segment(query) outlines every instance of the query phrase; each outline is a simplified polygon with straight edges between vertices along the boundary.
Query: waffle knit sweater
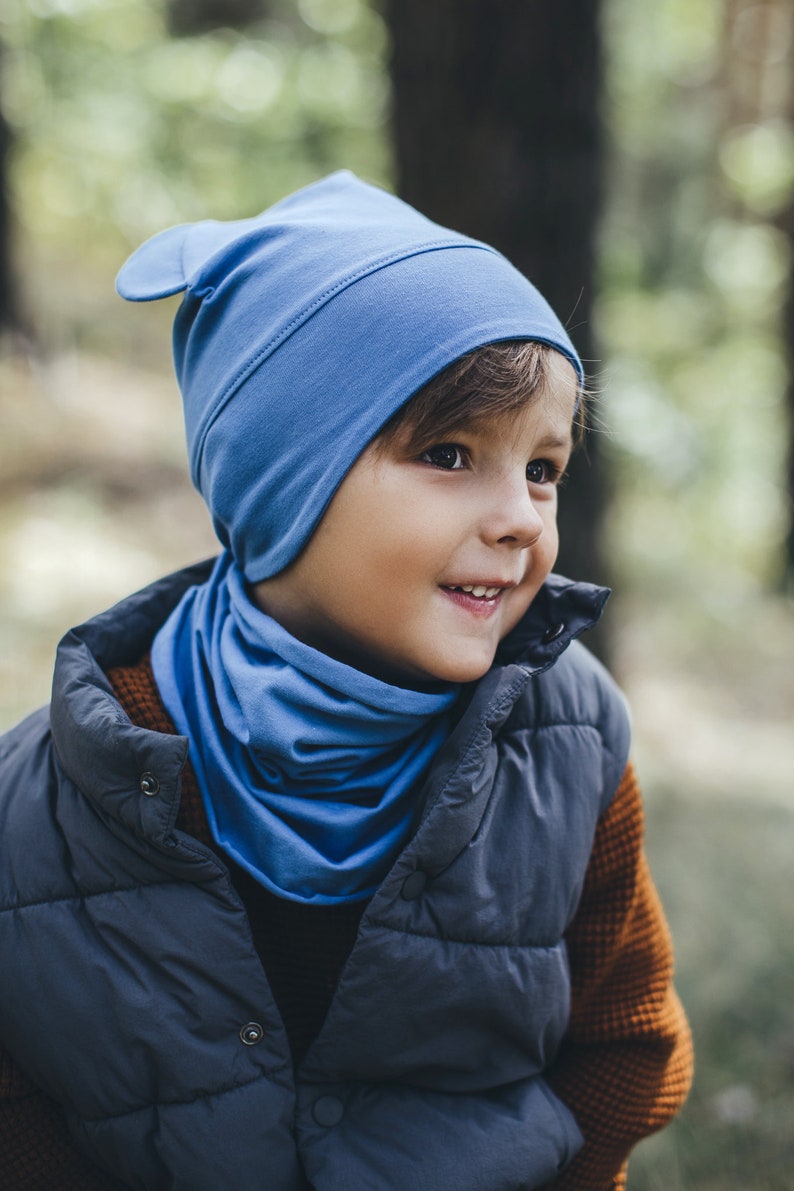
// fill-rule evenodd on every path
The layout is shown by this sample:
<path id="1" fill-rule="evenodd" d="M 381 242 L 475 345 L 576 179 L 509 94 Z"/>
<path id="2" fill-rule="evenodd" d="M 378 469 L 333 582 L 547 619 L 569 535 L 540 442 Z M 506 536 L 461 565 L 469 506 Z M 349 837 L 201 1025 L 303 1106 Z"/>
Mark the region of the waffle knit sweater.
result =
<path id="1" fill-rule="evenodd" d="M 625 1186 L 628 1151 L 643 1137 L 663 1127 L 682 1105 L 692 1076 L 692 1047 L 687 1023 L 672 985 L 672 957 L 668 931 L 644 856 L 642 803 L 634 772 L 629 764 L 610 807 L 598 826 L 579 909 L 566 935 L 572 978 L 571 1018 L 564 1043 L 546 1078 L 553 1089 L 571 1109 L 585 1138 L 585 1147 L 553 1185 L 554 1191 L 621 1191 Z M 254 940 L 287 1030 L 294 1059 L 298 1062 L 321 1027 L 345 960 L 352 949 L 364 903 L 319 908 L 276 898 L 231 864 L 232 878 L 247 911 Z M 5 1191 L 120 1191 L 121 1185 L 87 1162 L 70 1140 L 60 1108 L 29 1082 L 7 1053 L 0 1049 L 0 1186 Z M 119 700 L 134 724 L 167 734 L 175 731 L 158 695 L 148 658 L 137 665 L 112 670 L 109 677 Z M 177 825 L 209 846 L 214 846 L 195 777 L 188 764 L 183 777 L 182 800 Z"/>

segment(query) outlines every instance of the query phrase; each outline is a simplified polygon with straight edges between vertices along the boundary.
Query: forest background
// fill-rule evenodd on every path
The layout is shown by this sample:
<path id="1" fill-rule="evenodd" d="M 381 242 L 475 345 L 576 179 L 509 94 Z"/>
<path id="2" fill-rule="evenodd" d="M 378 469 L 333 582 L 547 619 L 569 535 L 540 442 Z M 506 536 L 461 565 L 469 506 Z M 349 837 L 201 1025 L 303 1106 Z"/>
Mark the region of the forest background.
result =
<path id="1" fill-rule="evenodd" d="M 591 291 L 558 312 L 586 337 L 600 399 L 590 455 L 600 469 L 604 514 L 595 530 L 614 591 L 602 648 L 629 695 L 648 808 L 648 852 L 676 936 L 679 988 L 696 1032 L 697 1072 L 691 1099 L 675 1125 L 637 1149 L 628 1182 L 632 1191 L 794 1189 L 794 700 L 791 505 L 792 211 L 794 207 L 794 15 L 788 0 L 581 0 L 597 44 L 600 198 Z M 186 480 L 180 406 L 168 359 L 173 302 L 132 309 L 113 296 L 112 281 L 122 260 L 143 238 L 176 221 L 247 216 L 333 168 L 346 167 L 404 194 L 405 159 L 394 119 L 407 69 L 396 14 L 414 10 L 425 72 L 449 56 L 448 2 L 369 4 L 356 0 L 4 0 L 0 16 L 3 182 L 0 319 L 6 323 L 0 366 L 0 726 L 6 726 L 48 696 L 53 649 L 64 630 L 160 574 L 216 549 L 203 507 Z M 582 76 L 574 53 L 552 89 L 531 100 L 551 128 L 559 105 Z M 535 13 L 540 47 L 552 0 L 493 0 L 490 14 Z M 487 7 L 479 7 L 483 48 L 497 35 Z M 467 161 L 472 191 L 490 180 L 476 177 L 477 147 Z M 437 17 L 421 42 L 422 12 Z"/>

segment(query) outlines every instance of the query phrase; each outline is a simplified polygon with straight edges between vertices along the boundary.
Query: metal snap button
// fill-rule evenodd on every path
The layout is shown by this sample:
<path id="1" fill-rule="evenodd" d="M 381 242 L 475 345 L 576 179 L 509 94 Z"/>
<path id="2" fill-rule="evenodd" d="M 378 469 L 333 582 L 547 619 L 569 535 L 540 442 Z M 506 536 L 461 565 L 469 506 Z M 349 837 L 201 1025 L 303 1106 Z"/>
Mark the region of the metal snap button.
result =
<path id="1" fill-rule="evenodd" d="M 314 1118 L 317 1124 L 326 1127 L 332 1127 L 338 1124 L 342 1120 L 344 1113 L 344 1104 L 338 1097 L 328 1095 L 317 1098 L 312 1109 Z"/>
<path id="2" fill-rule="evenodd" d="M 141 775 L 139 783 L 140 789 L 144 795 L 151 797 L 157 795 L 161 786 L 155 775 L 147 771 Z"/>
<path id="3" fill-rule="evenodd" d="M 421 870 L 416 870 L 407 877 L 403 883 L 401 891 L 401 896 L 407 900 L 413 900 L 419 897 L 425 889 L 427 882 L 427 874 Z"/>
<path id="4" fill-rule="evenodd" d="M 264 1030 L 261 1024 L 257 1022 L 249 1022 L 240 1029 L 239 1035 L 242 1042 L 248 1046 L 252 1046 L 261 1041 L 264 1036 Z"/>
<path id="5" fill-rule="evenodd" d="M 545 631 L 542 638 L 543 643 L 547 644 L 552 642 L 561 636 L 565 632 L 566 624 L 561 622 Z"/>

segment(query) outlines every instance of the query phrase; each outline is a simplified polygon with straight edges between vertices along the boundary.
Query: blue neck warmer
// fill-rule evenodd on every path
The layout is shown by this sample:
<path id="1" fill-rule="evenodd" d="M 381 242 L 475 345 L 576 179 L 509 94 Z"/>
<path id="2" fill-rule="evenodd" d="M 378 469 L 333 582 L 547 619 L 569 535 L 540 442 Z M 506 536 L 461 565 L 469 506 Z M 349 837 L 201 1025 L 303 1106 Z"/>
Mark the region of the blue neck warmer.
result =
<path id="1" fill-rule="evenodd" d="M 227 553 L 220 557 L 207 584 L 189 590 L 156 636 L 151 659 L 160 694 L 179 731 L 189 737 L 193 762 L 214 838 L 232 858 L 274 894 L 297 901 L 328 905 L 370 897 L 406 841 L 416 805 L 415 790 L 447 733 L 458 686 L 433 694 L 394 687 L 332 659 L 295 639 L 249 600 L 240 571 Z"/>

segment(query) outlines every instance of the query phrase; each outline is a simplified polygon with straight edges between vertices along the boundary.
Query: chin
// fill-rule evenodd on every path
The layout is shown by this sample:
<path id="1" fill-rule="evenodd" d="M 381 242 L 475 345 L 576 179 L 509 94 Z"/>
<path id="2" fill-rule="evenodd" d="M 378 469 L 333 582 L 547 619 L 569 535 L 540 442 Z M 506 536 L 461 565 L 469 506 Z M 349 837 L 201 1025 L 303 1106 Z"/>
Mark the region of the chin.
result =
<path id="1" fill-rule="evenodd" d="M 440 663 L 432 672 L 432 677 L 437 681 L 463 684 L 478 681 L 489 671 L 493 662 L 494 653 L 490 653 L 487 657 L 483 657 L 464 659 L 457 659 L 454 663 L 447 661 L 446 664 Z"/>
<path id="2" fill-rule="evenodd" d="M 425 653 L 420 663 L 408 657 L 382 657 L 377 660 L 370 654 L 363 665 L 361 658 L 351 663 L 384 681 L 400 686 L 419 687 L 435 683 L 462 684 L 474 682 L 483 677 L 491 667 L 495 654 L 495 649 L 486 649 L 482 651 L 449 651 L 434 657 Z"/>

